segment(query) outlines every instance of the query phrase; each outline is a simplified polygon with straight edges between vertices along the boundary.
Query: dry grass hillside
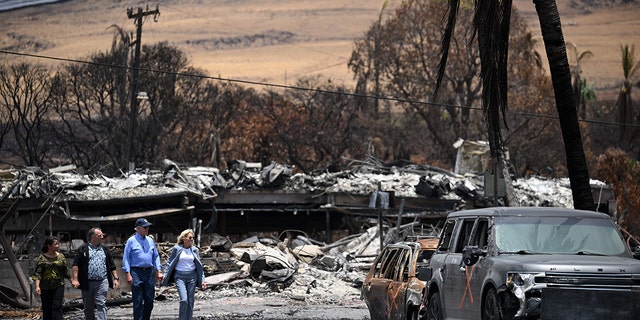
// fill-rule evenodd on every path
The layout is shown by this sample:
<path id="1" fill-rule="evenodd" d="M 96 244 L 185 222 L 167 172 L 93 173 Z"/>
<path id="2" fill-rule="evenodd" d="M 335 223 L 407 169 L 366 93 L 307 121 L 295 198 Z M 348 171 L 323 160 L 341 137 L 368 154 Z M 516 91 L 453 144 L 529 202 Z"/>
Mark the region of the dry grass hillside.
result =
<path id="1" fill-rule="evenodd" d="M 636 61 L 640 59 L 640 2 L 632 0 L 628 1 L 580 0 L 557 0 L 565 41 L 569 44 L 573 44 L 579 52 L 592 51 L 593 56 L 582 60 L 581 65 L 583 72 L 582 77 L 595 84 L 595 88 L 600 98 L 610 98 L 611 94 L 615 93 L 623 77 L 620 45 L 636 45 Z M 544 56 L 544 49 L 540 33 L 539 23 L 532 0 L 515 0 L 514 4 L 526 18 L 533 34 L 539 37 L 538 51 Z M 576 55 L 569 53 L 570 63 L 574 63 Z M 619 4 L 623 2 L 627 4 Z"/>
<path id="2" fill-rule="evenodd" d="M 281 84 L 291 84 L 300 77 L 319 74 L 350 86 L 353 80 L 346 65 L 352 50 L 354 39 L 360 37 L 377 18 L 382 1 L 362 0 L 241 0 L 219 0 L 213 1 L 191 0 L 163 0 L 155 2 L 104 0 L 72 0 L 58 3 L 9 11 L 0 13 L 0 49 L 60 58 L 81 59 L 92 52 L 109 50 L 113 32 L 108 28 L 114 23 L 134 33 L 134 22 L 127 17 L 127 8 L 149 5 L 153 10 L 158 2 L 161 15 L 156 23 L 150 16 L 144 23 L 142 41 L 146 43 L 166 41 L 179 47 L 188 54 L 193 65 L 207 70 L 210 75 L 225 78 Z M 595 84 L 598 90 L 615 88 L 622 77 L 620 51 L 620 44 L 634 44 L 640 47 L 640 3 L 632 0 L 623 5 L 612 6 L 616 1 L 600 1 L 609 5 L 598 4 L 596 0 L 558 0 L 566 41 L 575 44 L 579 51 L 591 50 L 594 56 L 583 62 L 584 77 Z M 540 34 L 532 0 L 515 0 L 514 4 L 527 19 L 534 34 Z M 0 61 L 6 62 L 24 59 L 13 55 L 0 54 Z M 56 60 L 25 58 L 32 62 L 55 64 Z M 389 14 L 400 1 L 392 0 L 385 13 Z"/>
<path id="3" fill-rule="evenodd" d="M 289 83 L 300 77 L 313 74 L 322 74 L 339 81 L 351 82 L 347 66 L 354 39 L 361 36 L 376 19 L 380 4 L 370 0 L 331 0 L 327 1 L 295 0 L 242 0 L 192 1 L 167 0 L 158 2 L 160 15 L 156 23 L 150 17 L 143 25 L 142 43 L 166 41 L 179 47 L 189 54 L 192 64 L 207 70 L 210 75 L 233 79 L 273 82 L 278 84 Z M 112 1 L 76 0 L 0 13 L 1 29 L 0 48 L 8 50 L 65 58 L 81 58 L 91 52 L 107 50 L 110 46 L 113 32 L 107 28 L 114 23 L 135 32 L 134 20 L 128 19 L 126 9 L 143 5 L 138 1 Z M 147 2 L 151 9 L 155 9 L 155 2 Z M 15 57 L 0 56 L 4 61 Z"/>

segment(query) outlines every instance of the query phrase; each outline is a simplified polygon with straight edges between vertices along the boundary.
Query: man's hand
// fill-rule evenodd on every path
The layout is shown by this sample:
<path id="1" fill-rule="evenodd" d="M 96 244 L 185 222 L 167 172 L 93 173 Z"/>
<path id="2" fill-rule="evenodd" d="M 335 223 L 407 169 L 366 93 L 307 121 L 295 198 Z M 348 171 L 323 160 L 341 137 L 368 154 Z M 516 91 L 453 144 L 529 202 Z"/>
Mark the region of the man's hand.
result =
<path id="1" fill-rule="evenodd" d="M 79 284 L 80 285 L 78 280 L 76 279 L 72 279 L 71 282 L 73 288 L 79 288 Z"/>
<path id="2" fill-rule="evenodd" d="M 158 271 L 157 274 L 157 278 L 159 282 L 162 282 L 163 281 L 165 276 L 164 275 L 161 271 Z"/>

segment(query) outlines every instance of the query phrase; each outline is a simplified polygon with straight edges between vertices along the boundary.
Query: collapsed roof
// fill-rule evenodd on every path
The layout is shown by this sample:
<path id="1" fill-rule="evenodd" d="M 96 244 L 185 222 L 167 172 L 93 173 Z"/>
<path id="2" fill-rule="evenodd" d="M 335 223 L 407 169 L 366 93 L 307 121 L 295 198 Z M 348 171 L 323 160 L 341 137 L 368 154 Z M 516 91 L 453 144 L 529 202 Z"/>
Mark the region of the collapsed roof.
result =
<path id="1" fill-rule="evenodd" d="M 258 164 L 235 160 L 225 172 L 213 167 L 183 167 L 170 160 L 165 160 L 163 170 L 138 170 L 115 178 L 97 174 L 82 174 L 77 172 L 74 166 L 64 166 L 47 170 L 36 168 L 5 170 L 0 172 L 1 207 L 5 213 L 17 199 L 22 202 L 15 211 L 50 212 L 58 215 L 63 219 L 79 221 L 110 222 L 135 219 L 141 216 L 149 217 L 204 210 L 210 213 L 231 212 L 235 213 L 279 211 L 292 213 L 303 212 L 339 212 L 345 214 L 360 214 L 375 217 L 383 208 L 385 215 L 403 214 L 409 218 L 444 217 L 447 213 L 465 208 L 492 206 L 495 200 L 485 196 L 483 175 L 463 175 L 430 166 L 410 164 L 402 166 L 391 166 L 378 163 L 361 163 L 349 170 L 311 175 L 293 172 L 290 166 L 274 163 L 264 167 Z M 534 176 L 513 181 L 516 200 L 513 206 L 544 206 L 573 207 L 568 178 L 552 179 Z M 595 191 L 600 190 L 599 204 L 613 198 L 608 187 L 599 181 L 591 181 Z"/>

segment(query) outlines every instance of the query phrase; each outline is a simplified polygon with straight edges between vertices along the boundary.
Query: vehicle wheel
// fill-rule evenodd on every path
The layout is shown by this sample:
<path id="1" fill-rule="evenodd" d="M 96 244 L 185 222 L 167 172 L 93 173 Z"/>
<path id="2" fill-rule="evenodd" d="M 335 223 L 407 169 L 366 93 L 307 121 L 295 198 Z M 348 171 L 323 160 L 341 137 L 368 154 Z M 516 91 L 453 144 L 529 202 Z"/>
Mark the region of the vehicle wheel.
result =
<path id="1" fill-rule="evenodd" d="M 442 320 L 443 318 L 442 306 L 441 304 L 439 292 L 435 291 L 429 298 L 429 300 L 426 313 L 422 320 Z"/>
<path id="2" fill-rule="evenodd" d="M 502 319 L 501 314 L 498 303 L 498 299 L 496 291 L 494 288 L 490 288 L 486 294 L 484 301 L 482 313 L 482 320 L 498 320 Z"/>
<path id="3" fill-rule="evenodd" d="M 419 315 L 418 308 L 413 307 L 409 307 L 407 311 L 407 315 L 406 319 L 409 320 L 419 320 Z"/>

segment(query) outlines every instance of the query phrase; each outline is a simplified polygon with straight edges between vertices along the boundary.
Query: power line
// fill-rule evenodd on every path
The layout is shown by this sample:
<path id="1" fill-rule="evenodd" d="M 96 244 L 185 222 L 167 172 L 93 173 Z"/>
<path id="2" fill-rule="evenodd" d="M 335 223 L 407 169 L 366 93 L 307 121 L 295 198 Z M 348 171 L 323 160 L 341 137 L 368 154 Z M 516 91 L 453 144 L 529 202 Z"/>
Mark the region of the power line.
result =
<path id="1" fill-rule="evenodd" d="M 34 54 L 17 52 L 0 49 L 0 53 L 34 58 L 89 65 L 130 70 L 136 69 L 140 71 L 179 76 L 199 78 L 232 83 L 236 83 L 257 86 L 284 89 L 295 90 L 328 94 L 335 94 L 360 98 L 377 99 L 394 102 L 439 107 L 448 107 L 478 111 L 482 111 L 482 107 L 467 106 L 439 103 L 394 97 L 365 95 L 356 93 L 340 92 L 320 89 L 270 83 L 258 81 L 244 80 L 197 74 L 141 68 L 136 68 L 128 66 L 114 65 L 103 63 L 66 58 L 56 57 Z M 640 128 L 640 124 L 623 124 L 618 122 L 584 119 L 579 119 L 580 122 L 603 125 L 618 126 L 624 126 L 636 128 Z M 549 115 L 524 112 L 511 112 L 511 114 L 537 118 L 541 118 L 558 120 L 558 115 Z"/>

